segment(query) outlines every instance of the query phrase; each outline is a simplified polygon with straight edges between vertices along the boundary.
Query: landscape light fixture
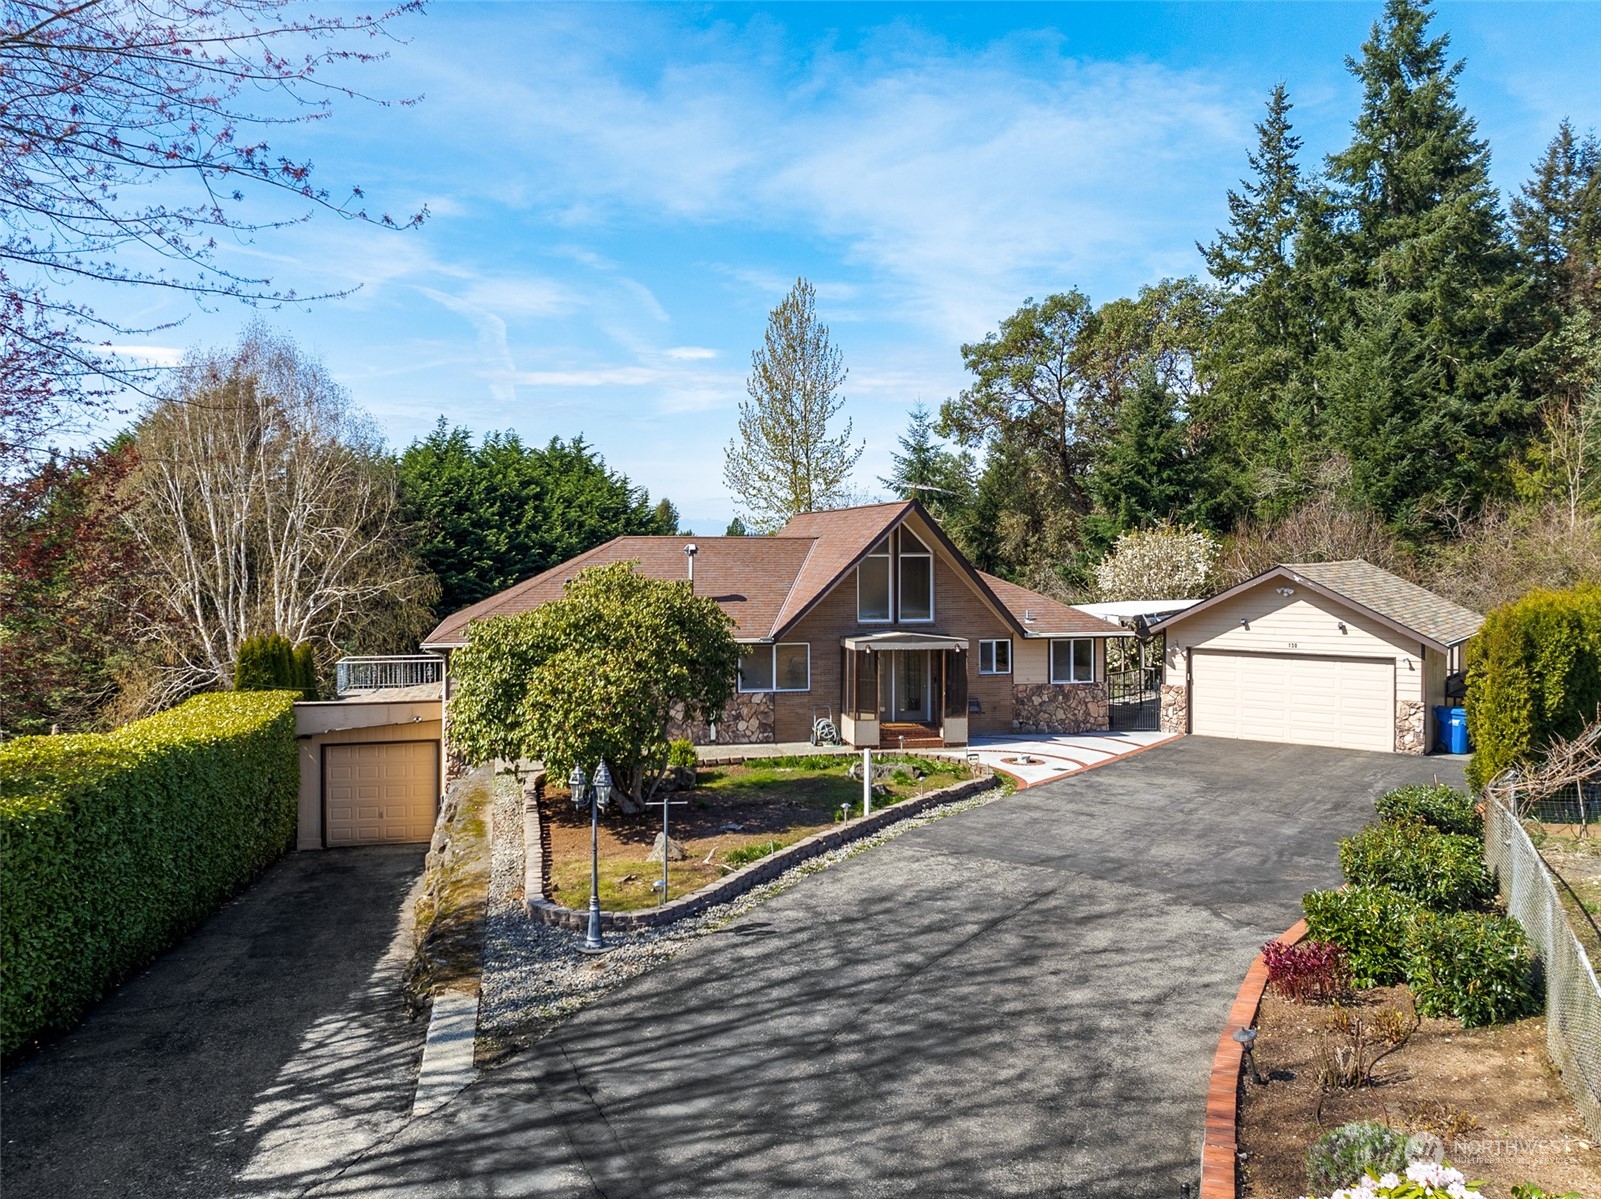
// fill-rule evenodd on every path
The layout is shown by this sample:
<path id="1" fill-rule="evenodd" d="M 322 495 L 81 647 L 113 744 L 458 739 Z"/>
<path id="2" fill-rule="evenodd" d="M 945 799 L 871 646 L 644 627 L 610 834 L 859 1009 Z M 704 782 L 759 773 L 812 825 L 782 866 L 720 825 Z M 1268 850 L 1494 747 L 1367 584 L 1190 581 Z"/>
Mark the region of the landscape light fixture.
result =
<path id="1" fill-rule="evenodd" d="M 1240 1028 L 1232 1035 L 1232 1039 L 1241 1045 L 1245 1064 L 1249 1067 L 1252 1079 L 1256 1084 L 1265 1085 L 1267 1081 L 1260 1073 L 1254 1058 L 1254 1043 L 1258 1035 L 1256 1029 L 1246 1028 Z"/>
<path id="2" fill-rule="evenodd" d="M 590 806 L 592 821 L 592 863 L 588 931 L 581 952 L 596 954 L 608 951 L 601 934 L 600 905 L 598 894 L 598 819 L 600 812 L 608 806 L 614 782 L 603 759 L 596 769 L 592 782 L 587 778 L 581 766 L 575 764 L 569 779 L 569 785 L 575 809 L 581 811 L 587 798 Z"/>

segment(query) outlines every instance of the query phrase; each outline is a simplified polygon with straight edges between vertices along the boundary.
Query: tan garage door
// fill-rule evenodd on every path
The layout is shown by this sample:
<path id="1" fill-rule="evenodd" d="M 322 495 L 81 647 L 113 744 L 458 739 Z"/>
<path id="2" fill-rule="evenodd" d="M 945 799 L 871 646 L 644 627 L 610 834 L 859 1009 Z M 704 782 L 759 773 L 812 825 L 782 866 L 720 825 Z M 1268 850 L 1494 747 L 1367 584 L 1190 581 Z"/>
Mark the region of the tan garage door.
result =
<path id="1" fill-rule="evenodd" d="M 1387 659 L 1322 657 L 1274 654 L 1210 652 L 1198 650 L 1191 655 L 1192 729 L 1195 734 L 1390 752 L 1394 747 L 1394 660 Z"/>
<path id="2" fill-rule="evenodd" d="M 438 791 L 437 743 L 429 741 L 325 746 L 324 752 L 325 838 L 327 846 L 417 842 L 430 840 L 434 826 Z"/>

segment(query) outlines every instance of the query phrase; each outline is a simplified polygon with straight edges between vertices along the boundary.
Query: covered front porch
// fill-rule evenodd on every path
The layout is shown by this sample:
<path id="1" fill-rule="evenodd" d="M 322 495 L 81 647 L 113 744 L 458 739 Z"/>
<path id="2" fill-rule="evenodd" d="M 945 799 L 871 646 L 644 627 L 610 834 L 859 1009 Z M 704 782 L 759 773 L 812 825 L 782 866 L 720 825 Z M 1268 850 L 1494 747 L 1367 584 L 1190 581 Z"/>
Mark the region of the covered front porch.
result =
<path id="1" fill-rule="evenodd" d="M 843 666 L 840 734 L 851 746 L 920 749 L 967 745 L 968 738 L 968 639 L 929 633 L 887 632 L 848 636 L 842 639 Z"/>

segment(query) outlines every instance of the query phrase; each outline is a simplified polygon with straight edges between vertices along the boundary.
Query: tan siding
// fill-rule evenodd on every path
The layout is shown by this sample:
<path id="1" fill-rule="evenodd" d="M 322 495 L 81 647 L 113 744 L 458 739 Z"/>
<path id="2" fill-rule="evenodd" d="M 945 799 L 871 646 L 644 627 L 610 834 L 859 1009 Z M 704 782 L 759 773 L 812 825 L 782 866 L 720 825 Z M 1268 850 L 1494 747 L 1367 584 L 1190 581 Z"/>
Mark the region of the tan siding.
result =
<path id="1" fill-rule="evenodd" d="M 1425 752 L 1433 752 L 1438 743 L 1439 733 L 1438 723 L 1435 719 L 1434 707 L 1445 703 L 1445 684 L 1448 671 L 1448 662 L 1446 654 L 1427 648 L 1424 658 L 1423 681 L 1425 712 Z"/>
<path id="2" fill-rule="evenodd" d="M 1418 669 L 1421 645 L 1352 610 L 1300 587 L 1291 597 L 1279 596 L 1274 588 L 1284 585 L 1282 580 L 1270 580 L 1169 629 L 1166 682 L 1184 684 L 1184 647 L 1237 652 L 1296 653 L 1311 655 L 1386 658 L 1396 661 L 1396 699 L 1415 700 L 1423 696 L 1422 670 Z M 1241 627 L 1241 618 L 1246 618 L 1249 627 Z M 1347 629 L 1342 633 L 1338 626 L 1343 621 Z M 1411 659 L 1410 670 L 1401 658 Z"/>

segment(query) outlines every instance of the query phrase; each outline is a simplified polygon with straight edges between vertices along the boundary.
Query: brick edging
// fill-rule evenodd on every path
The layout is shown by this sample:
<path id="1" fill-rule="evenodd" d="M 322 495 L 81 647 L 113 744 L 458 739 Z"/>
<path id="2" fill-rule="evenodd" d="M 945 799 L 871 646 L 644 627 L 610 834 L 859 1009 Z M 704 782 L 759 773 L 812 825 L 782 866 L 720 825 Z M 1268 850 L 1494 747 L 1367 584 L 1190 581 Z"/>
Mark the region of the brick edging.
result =
<path id="1" fill-rule="evenodd" d="M 894 804 L 815 834 L 745 866 L 685 896 L 651 908 L 623 912 L 603 911 L 600 918 L 604 930 L 627 931 L 664 925 L 727 902 L 753 888 L 774 879 L 795 865 L 873 834 L 889 826 L 933 808 L 983 792 L 997 785 L 992 775 L 983 775 Z M 540 806 L 543 801 L 543 776 L 536 791 L 531 783 L 524 818 L 524 907 L 530 917 L 540 923 L 580 931 L 588 928 L 588 911 L 567 908 L 548 900 L 546 887 L 550 874 L 550 835 L 541 820 Z"/>
<path id="2" fill-rule="evenodd" d="M 1247 971 L 1234 1000 L 1215 1052 L 1207 1091 L 1202 1156 L 1202 1174 L 1199 1199 L 1237 1199 L 1238 1132 L 1238 1100 L 1244 1048 L 1232 1038 L 1235 1030 L 1254 1026 L 1267 980 L 1267 971 L 1260 952 Z M 1306 924 L 1302 919 L 1276 939 L 1288 945 L 1297 943 L 1306 937 Z"/>

